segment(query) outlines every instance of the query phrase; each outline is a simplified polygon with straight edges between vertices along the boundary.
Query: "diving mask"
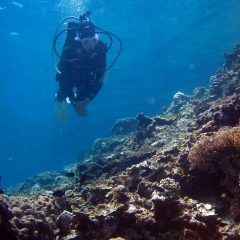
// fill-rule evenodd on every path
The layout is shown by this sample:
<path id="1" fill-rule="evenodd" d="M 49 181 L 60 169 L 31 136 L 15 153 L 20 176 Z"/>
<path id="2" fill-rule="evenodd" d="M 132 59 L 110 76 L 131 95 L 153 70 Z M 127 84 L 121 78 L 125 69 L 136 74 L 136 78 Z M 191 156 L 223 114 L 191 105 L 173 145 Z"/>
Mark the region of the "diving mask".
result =
<path id="1" fill-rule="evenodd" d="M 96 45 L 98 43 L 99 39 L 98 35 L 96 33 L 94 37 L 84 38 L 82 39 L 77 36 L 75 39 L 76 40 L 80 41 L 82 43 L 83 47 L 92 47 Z"/>

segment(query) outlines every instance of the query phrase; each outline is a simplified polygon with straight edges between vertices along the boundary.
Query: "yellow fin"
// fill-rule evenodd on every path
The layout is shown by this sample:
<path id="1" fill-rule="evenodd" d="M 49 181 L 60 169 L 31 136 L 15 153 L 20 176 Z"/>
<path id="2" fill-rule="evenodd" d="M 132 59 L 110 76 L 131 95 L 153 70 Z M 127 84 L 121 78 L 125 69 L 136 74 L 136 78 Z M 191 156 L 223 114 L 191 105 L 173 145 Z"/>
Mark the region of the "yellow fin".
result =
<path id="1" fill-rule="evenodd" d="M 67 105 L 65 101 L 60 102 L 56 101 L 54 108 L 54 122 L 58 124 L 66 124 L 68 121 L 68 112 Z"/>

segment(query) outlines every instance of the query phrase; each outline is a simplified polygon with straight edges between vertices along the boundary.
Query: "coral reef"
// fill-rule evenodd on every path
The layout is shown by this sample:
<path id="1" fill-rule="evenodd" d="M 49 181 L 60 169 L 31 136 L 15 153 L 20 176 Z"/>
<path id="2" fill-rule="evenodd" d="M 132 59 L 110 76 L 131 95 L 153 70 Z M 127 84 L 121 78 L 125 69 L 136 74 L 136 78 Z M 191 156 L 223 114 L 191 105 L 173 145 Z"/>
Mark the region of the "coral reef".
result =
<path id="1" fill-rule="evenodd" d="M 119 120 L 112 126 L 112 136 L 108 138 L 99 138 L 92 144 L 92 152 L 86 149 L 80 151 L 77 158 L 80 162 L 65 167 L 59 173 L 51 172 L 42 173 L 13 188 L 8 189 L 7 194 L 0 199 L 0 240 L 18 239 L 23 240 L 92 240 L 96 239 L 101 240 L 117 239 L 164 240 L 178 239 L 187 240 L 228 240 L 240 238 L 240 207 L 239 186 L 240 166 L 239 162 L 240 152 L 240 129 L 239 125 L 240 111 L 239 107 L 240 99 L 239 75 L 240 69 L 240 45 L 237 45 L 232 54 L 224 53 L 226 64 L 218 70 L 216 76 L 211 76 L 209 89 L 201 87 L 195 89 L 192 96 L 188 96 L 180 92 L 176 93 L 171 104 L 161 110 L 161 114 L 151 118 L 140 112 L 135 118 L 127 118 Z"/>
<path id="2" fill-rule="evenodd" d="M 113 126 L 112 129 L 112 134 L 113 136 L 124 135 L 128 135 L 135 132 L 136 130 L 137 121 L 136 119 L 131 117 L 132 118 L 126 118 L 118 120 Z"/>
<path id="3" fill-rule="evenodd" d="M 231 194 L 234 198 L 232 201 L 232 212 L 236 218 L 240 212 L 240 208 L 237 207 L 240 206 L 240 200 L 239 196 L 240 190 L 239 182 L 240 172 L 240 127 L 235 127 L 231 128 L 227 127 L 224 127 L 212 135 L 208 136 L 203 135 L 194 145 L 191 149 L 189 155 L 189 161 L 192 168 L 196 167 L 202 170 L 208 171 L 209 173 L 213 172 L 220 176 L 224 175 L 224 179 L 221 180 L 221 184 L 226 187 Z"/>
<path id="4" fill-rule="evenodd" d="M 181 92 L 177 92 L 175 95 L 174 94 L 173 101 L 170 105 L 168 109 L 168 112 L 170 112 L 174 114 L 177 114 L 180 108 L 185 105 L 186 105 L 188 101 L 189 103 L 190 97 Z"/>

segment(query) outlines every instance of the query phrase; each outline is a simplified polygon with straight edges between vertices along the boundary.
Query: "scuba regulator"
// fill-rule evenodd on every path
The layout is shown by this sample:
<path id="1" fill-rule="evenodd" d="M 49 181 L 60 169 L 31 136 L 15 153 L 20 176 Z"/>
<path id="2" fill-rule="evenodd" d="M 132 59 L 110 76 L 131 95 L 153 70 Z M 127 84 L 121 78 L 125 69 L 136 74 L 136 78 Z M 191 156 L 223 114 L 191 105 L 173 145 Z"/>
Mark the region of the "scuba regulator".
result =
<path id="1" fill-rule="evenodd" d="M 52 44 L 52 60 L 54 67 L 55 68 L 57 72 L 61 74 L 56 65 L 54 59 L 54 53 L 62 60 L 67 61 L 71 61 L 76 60 L 78 59 L 65 59 L 61 57 L 58 53 L 56 49 L 56 43 L 60 35 L 66 32 L 67 32 L 67 38 L 69 34 L 70 35 L 75 35 L 76 37 L 76 34 L 79 23 L 75 22 L 70 22 L 68 25 L 68 28 L 67 28 L 63 30 L 58 33 L 58 31 L 60 27 L 66 20 L 70 19 L 74 19 L 81 23 L 81 22 L 86 21 L 91 21 L 90 16 L 90 11 L 88 11 L 84 14 L 82 14 L 78 17 L 73 16 L 69 16 L 65 18 L 60 22 L 55 31 Z M 94 25 L 94 28 L 98 29 L 99 31 L 95 33 L 97 33 L 104 34 L 108 36 L 110 40 L 110 44 L 108 48 L 107 49 L 107 53 L 112 46 L 113 41 L 112 36 L 116 38 L 119 42 L 120 43 L 120 47 L 117 55 L 113 62 L 112 62 L 106 70 L 106 71 L 110 69 L 117 60 L 121 52 L 122 48 L 122 43 L 119 37 L 112 33 L 102 29 Z M 70 24 L 71 26 L 70 28 L 69 26 Z"/>

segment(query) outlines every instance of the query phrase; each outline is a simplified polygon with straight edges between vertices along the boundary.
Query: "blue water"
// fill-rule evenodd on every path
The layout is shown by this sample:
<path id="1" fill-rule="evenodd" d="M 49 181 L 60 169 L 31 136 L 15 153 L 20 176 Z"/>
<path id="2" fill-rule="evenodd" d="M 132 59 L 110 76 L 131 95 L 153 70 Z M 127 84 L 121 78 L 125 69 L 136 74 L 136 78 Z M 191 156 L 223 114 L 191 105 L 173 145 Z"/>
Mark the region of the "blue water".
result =
<path id="1" fill-rule="evenodd" d="M 96 138 L 110 137 L 112 124 L 118 119 L 126 117 L 136 116 L 139 111 L 151 116 L 157 115 L 162 106 L 169 105 L 174 94 L 179 91 L 189 94 L 198 86 L 209 87 L 209 79 L 225 61 L 221 54 L 225 51 L 231 52 L 240 38 L 240 20 L 239 16 L 240 6 L 240 0 L 197 0 L 114 0 L 88 0 L 78 1 L 74 0 L 44 1 L 40 0 L 11 2 L 6 0 L 0 0 L 0 87 L 1 91 L 0 112 L 0 173 L 3 177 L 2 184 L 4 188 L 15 185 L 36 174 L 45 171 L 58 171 L 65 165 L 75 162 L 75 158 L 81 147 L 90 147 Z M 55 70 L 52 65 L 51 56 L 52 37 L 59 22 L 68 15 L 77 16 L 89 9 L 93 20 L 96 25 L 119 36 L 122 41 L 123 47 L 121 55 L 113 67 L 108 72 L 105 83 L 100 93 L 88 107 L 89 114 L 88 118 L 79 118 L 70 107 L 70 122 L 65 125 L 55 125 L 53 119 L 54 95 L 58 87 L 55 81 Z M 112 63 L 120 45 L 114 40 L 114 46 L 108 54 L 108 63 Z M 59 59 L 55 58 L 56 64 Z"/>

